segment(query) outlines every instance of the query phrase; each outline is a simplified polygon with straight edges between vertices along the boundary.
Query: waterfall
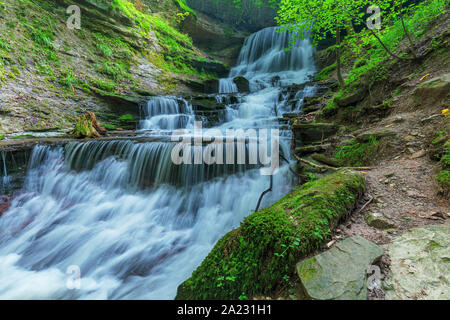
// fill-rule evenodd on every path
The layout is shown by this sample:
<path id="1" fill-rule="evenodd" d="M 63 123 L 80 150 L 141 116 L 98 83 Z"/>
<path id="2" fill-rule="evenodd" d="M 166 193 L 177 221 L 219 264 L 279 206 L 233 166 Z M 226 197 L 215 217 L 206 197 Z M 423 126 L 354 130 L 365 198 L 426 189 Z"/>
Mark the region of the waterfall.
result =
<path id="1" fill-rule="evenodd" d="M 223 78 L 219 80 L 219 93 L 237 93 L 238 91 L 237 85 L 234 83 L 233 78 Z"/>
<path id="2" fill-rule="evenodd" d="M 306 77 L 313 74 L 315 70 L 313 55 L 314 51 L 309 38 L 291 43 L 292 35 L 290 32 L 280 32 L 280 27 L 269 27 L 247 37 L 239 56 L 237 64 L 230 72 L 230 77 L 243 76 L 250 80 L 253 84 L 252 88 L 255 90 L 255 84 L 263 85 L 265 87 L 272 86 L 274 82 L 278 82 L 283 85 L 287 85 L 294 82 L 301 83 L 305 81 Z"/>
<path id="3" fill-rule="evenodd" d="M 173 130 L 186 128 L 193 125 L 194 115 L 191 105 L 186 100 L 179 98 L 165 96 L 167 97 L 155 97 L 149 100 L 142 110 L 145 119 L 140 121 L 140 129 L 167 130 Z"/>
<path id="4" fill-rule="evenodd" d="M 61 146 L 35 146 L 28 164 L 27 176 L 21 192 L 14 199 L 10 208 L 0 219 L 0 299 L 171 299 L 175 296 L 178 285 L 188 278 L 222 236 L 239 225 L 254 209 L 262 192 L 269 187 L 269 177 L 260 174 L 261 164 L 232 164 L 217 162 L 213 164 L 173 163 L 171 156 L 178 143 L 166 136 L 176 129 L 185 129 L 183 138 L 197 138 L 193 124 L 195 117 L 190 103 L 180 97 L 162 96 L 151 98 L 141 110 L 142 118 L 137 138 L 133 140 L 74 142 Z M 305 83 L 315 70 L 312 58 L 313 50 L 309 40 L 298 41 L 291 52 L 284 51 L 289 42 L 290 34 L 277 33 L 278 28 L 267 28 L 247 38 L 241 52 L 237 66 L 231 70 L 230 79 L 222 81 L 221 91 L 235 91 L 230 80 L 236 75 L 244 75 L 249 79 L 252 93 L 237 95 L 225 94 L 217 95 L 217 101 L 227 105 L 219 125 L 214 127 L 215 137 L 224 136 L 229 129 L 280 129 L 280 152 L 290 160 L 290 132 L 282 130 L 277 118 L 289 109 L 280 86 L 290 83 Z M 273 178 L 273 190 L 264 197 L 261 207 L 267 207 L 290 191 L 290 186 L 295 180 L 287 165 L 283 164 Z M 81 275 L 79 289 L 69 285 L 74 278 L 72 270 L 79 270 Z M 242 150 L 247 159 L 252 149 L 248 146 L 251 139 L 245 139 Z M 214 142 L 203 142 L 194 148 L 206 148 Z M 235 154 L 229 158 L 237 160 L 236 144 Z M 302 91 L 299 96 L 305 97 L 306 91 Z M 258 149 L 263 148 L 259 139 Z"/>
<path id="5" fill-rule="evenodd" d="M 8 175 L 6 164 L 6 154 L 3 150 L 1 153 L 1 155 L 3 163 L 3 169 L 2 184 L 2 191 L 4 194 L 9 185 L 10 183 L 10 179 Z"/>

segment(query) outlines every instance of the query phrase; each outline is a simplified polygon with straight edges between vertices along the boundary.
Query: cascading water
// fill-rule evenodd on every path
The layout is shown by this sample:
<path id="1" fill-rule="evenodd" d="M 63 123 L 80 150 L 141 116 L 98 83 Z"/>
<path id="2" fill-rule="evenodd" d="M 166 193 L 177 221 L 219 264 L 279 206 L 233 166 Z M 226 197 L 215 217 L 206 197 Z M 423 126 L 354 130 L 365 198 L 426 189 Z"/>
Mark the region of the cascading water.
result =
<path id="1" fill-rule="evenodd" d="M 142 108 L 144 119 L 140 121 L 140 129 L 166 130 L 172 130 L 188 128 L 193 126 L 194 118 L 192 107 L 186 100 L 174 97 L 154 97 L 148 101 L 147 105 Z"/>
<path id="2" fill-rule="evenodd" d="M 238 59 L 237 65 L 231 69 L 229 77 L 243 76 L 250 80 L 252 91 L 266 87 L 270 87 L 276 84 L 281 85 L 288 85 L 294 83 L 303 83 L 307 77 L 313 74 L 315 70 L 313 55 L 313 48 L 309 39 L 299 40 L 291 44 L 292 37 L 292 33 L 288 32 L 280 32 L 280 27 L 271 27 L 262 30 L 248 37 L 245 41 Z M 286 51 L 290 46 L 290 50 Z"/>
<path id="3" fill-rule="evenodd" d="M 3 164 L 3 173 L 1 181 L 1 189 L 3 193 L 5 192 L 7 187 L 9 186 L 10 180 L 9 176 L 8 175 L 6 164 L 6 154 L 5 152 L 1 152 L 1 156 Z"/>
<path id="4" fill-rule="evenodd" d="M 221 164 L 173 164 L 170 158 L 175 144 L 166 137 L 166 141 L 144 141 L 152 135 L 143 129 L 143 141 L 72 142 L 64 146 L 35 146 L 31 157 L 26 180 L 22 191 L 14 200 L 11 207 L 0 219 L 0 298 L 91 299 L 170 299 L 175 296 L 178 285 L 189 277 L 223 235 L 237 226 L 255 207 L 261 194 L 269 185 L 269 177 L 261 175 L 258 166 Z M 312 49 L 308 41 L 301 42 L 293 54 L 283 53 L 289 37 L 276 32 L 276 28 L 268 28 L 248 38 L 244 45 L 238 65 L 231 75 L 246 75 L 254 91 L 233 100 L 228 95 L 218 95 L 217 99 L 229 102 L 223 122 L 213 129 L 220 135 L 230 128 L 280 128 L 276 119 L 286 105 L 280 99 L 280 88 L 271 85 L 273 76 L 278 76 L 281 82 L 305 82 L 314 69 L 312 62 Z M 182 128 L 190 129 L 194 118 L 191 106 L 184 100 L 174 97 L 154 97 L 143 110 L 144 117 L 140 128 L 167 132 Z M 263 200 L 262 207 L 270 205 L 289 192 L 293 178 L 287 165 L 283 165 L 274 177 L 273 190 Z M 289 158 L 289 135 L 281 133 L 280 147 L 285 156 Z M 74 277 L 70 270 L 80 270 L 81 281 L 78 289 L 67 285 Z"/>
<path id="5" fill-rule="evenodd" d="M 238 89 L 236 84 L 234 83 L 233 78 L 224 78 L 219 80 L 219 93 L 234 93 L 238 92 Z"/>

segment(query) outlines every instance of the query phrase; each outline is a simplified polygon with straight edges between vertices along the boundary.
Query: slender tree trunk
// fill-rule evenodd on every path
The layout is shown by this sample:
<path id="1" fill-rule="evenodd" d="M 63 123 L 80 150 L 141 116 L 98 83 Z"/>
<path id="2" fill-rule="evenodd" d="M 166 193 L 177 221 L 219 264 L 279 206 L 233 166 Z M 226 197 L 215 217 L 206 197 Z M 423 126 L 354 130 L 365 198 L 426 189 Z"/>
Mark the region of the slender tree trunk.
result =
<path id="1" fill-rule="evenodd" d="M 410 50 L 414 58 L 417 59 L 417 55 L 415 50 L 414 48 L 414 44 L 408 32 L 404 22 L 403 16 L 401 14 L 401 20 L 403 29 L 406 36 L 410 44 Z"/>
<path id="2" fill-rule="evenodd" d="M 390 55 L 395 58 L 401 60 L 407 60 L 409 59 L 405 58 L 399 56 L 395 54 L 391 51 L 387 47 L 382 41 L 380 37 L 371 29 L 368 29 L 376 38 L 389 55 Z"/>
<path id="3" fill-rule="evenodd" d="M 337 71 L 337 75 L 339 83 L 341 87 L 344 87 L 345 84 L 342 76 L 341 59 L 340 47 L 341 43 L 340 34 L 340 29 L 341 28 L 337 27 L 336 36 L 336 53 Z"/>

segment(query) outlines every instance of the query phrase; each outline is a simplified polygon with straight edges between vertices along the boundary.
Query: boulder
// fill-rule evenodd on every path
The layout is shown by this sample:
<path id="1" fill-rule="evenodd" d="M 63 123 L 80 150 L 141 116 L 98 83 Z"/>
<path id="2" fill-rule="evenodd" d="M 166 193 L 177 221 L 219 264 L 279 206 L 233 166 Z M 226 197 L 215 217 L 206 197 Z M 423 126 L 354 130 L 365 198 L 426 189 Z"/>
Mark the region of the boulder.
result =
<path id="1" fill-rule="evenodd" d="M 397 238 L 386 248 L 391 260 L 390 273 L 383 283 L 385 294 L 385 298 L 391 300 L 410 300 L 414 299 L 449 300 L 450 296 L 449 284 L 450 280 L 450 228 L 445 225 L 433 225 L 409 230 Z"/>
<path id="2" fill-rule="evenodd" d="M 302 293 L 307 299 L 324 300 L 367 300 L 366 271 L 370 265 L 384 254 L 383 249 L 371 242 L 359 236 L 355 236 L 344 240 L 338 243 L 328 251 L 302 261 L 297 264 L 297 273 L 300 279 Z"/>
<path id="3" fill-rule="evenodd" d="M 233 79 L 233 81 L 236 85 L 238 89 L 238 92 L 243 93 L 249 92 L 250 90 L 250 86 L 249 82 L 246 78 L 242 76 L 238 76 Z"/>

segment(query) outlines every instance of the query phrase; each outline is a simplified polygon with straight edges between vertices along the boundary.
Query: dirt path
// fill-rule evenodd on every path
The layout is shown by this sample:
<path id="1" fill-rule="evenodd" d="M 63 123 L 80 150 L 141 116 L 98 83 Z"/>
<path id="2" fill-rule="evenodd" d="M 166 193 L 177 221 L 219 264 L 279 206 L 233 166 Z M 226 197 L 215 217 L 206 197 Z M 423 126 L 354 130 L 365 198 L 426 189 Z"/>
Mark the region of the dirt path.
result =
<path id="1" fill-rule="evenodd" d="M 449 202 L 437 196 L 433 174 L 433 164 L 426 158 L 410 159 L 406 158 L 379 163 L 377 167 L 366 173 L 367 179 L 367 191 L 364 200 L 368 201 L 373 197 L 372 201 L 362 212 L 358 212 L 349 220 L 338 227 L 344 237 L 359 235 L 380 245 L 391 242 L 392 238 L 397 236 L 405 230 L 426 225 L 437 224 L 445 224 L 450 226 L 450 220 L 448 216 L 450 212 Z M 364 216 L 370 213 L 374 214 L 393 224 L 393 226 L 384 230 L 369 226 Z"/>

